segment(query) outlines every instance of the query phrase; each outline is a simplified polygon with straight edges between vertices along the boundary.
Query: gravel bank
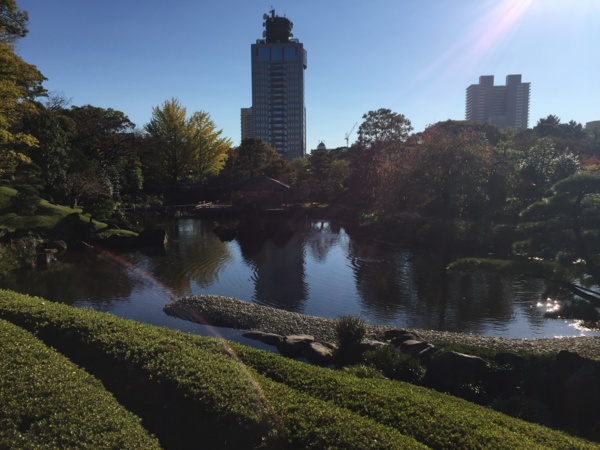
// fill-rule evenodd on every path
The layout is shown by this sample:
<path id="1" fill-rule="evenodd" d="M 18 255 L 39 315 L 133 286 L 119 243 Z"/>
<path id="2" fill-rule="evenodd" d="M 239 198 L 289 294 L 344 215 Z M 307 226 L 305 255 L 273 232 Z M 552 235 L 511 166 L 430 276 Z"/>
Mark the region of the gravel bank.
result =
<path id="1" fill-rule="evenodd" d="M 194 322 L 224 327 L 246 330 L 255 330 L 283 335 L 300 334 L 309 334 L 322 341 L 335 342 L 334 320 L 301 314 L 253 304 L 228 297 L 208 295 L 185 297 L 164 307 L 167 314 Z M 567 350 L 578 353 L 582 356 L 592 358 L 600 358 L 600 337 L 577 337 L 542 339 L 515 339 L 486 337 L 459 333 L 413 329 L 422 339 L 435 344 L 452 343 L 460 343 L 491 348 L 504 351 L 521 351 L 543 353 Z M 375 339 L 381 338 L 384 331 L 392 328 L 368 325 L 368 337 Z"/>

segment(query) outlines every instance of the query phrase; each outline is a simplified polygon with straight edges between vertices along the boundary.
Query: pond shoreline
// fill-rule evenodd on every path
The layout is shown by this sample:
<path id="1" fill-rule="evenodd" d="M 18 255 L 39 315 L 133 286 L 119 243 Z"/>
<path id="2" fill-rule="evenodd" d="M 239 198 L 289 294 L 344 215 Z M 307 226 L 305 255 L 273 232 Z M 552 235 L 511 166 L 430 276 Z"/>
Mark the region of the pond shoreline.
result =
<path id="1" fill-rule="evenodd" d="M 302 314 L 250 303 L 230 297 L 211 295 L 196 295 L 182 298 L 165 306 L 164 311 L 169 315 L 196 323 L 243 330 L 261 331 L 283 335 L 304 334 L 313 335 L 315 339 L 330 342 L 335 342 L 335 320 Z M 537 353 L 556 353 L 562 350 L 574 352 L 588 358 L 600 358 L 600 337 L 573 337 L 530 339 L 499 338 L 452 332 L 402 328 L 417 333 L 422 339 L 437 345 L 448 343 L 472 345 L 502 351 Z M 368 325 L 367 337 L 374 339 L 382 339 L 384 332 L 395 327 Z"/>

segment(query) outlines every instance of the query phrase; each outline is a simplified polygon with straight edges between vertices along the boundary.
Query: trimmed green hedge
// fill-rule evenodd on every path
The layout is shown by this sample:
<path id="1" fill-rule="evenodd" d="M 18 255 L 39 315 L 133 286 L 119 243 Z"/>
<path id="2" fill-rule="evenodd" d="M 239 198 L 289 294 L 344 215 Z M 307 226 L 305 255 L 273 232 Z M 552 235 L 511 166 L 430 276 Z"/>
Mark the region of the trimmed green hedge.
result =
<path id="1" fill-rule="evenodd" d="M 599 448 L 593 444 L 544 427 L 523 422 L 453 397 L 408 384 L 384 380 L 364 379 L 286 359 L 277 355 L 216 339 L 196 336 L 116 318 L 110 315 L 53 303 L 40 299 L 0 290 L 0 316 L 37 334 L 46 344 L 51 345 L 99 378 L 127 408 L 139 415 L 150 432 L 154 433 L 166 448 L 195 448 L 197 443 L 207 448 L 356 448 L 507 448 Z M 178 411 L 192 419 L 184 425 L 191 430 L 177 440 L 166 430 L 156 429 L 156 422 Z"/>
<path id="2" fill-rule="evenodd" d="M 101 383 L 60 354 L 46 346 L 27 331 L 0 319 L 0 448 L 97 449 L 156 449 L 160 448 L 157 440 L 149 435 L 140 423 L 140 419 L 125 409 L 104 388 Z"/>
<path id="3" fill-rule="evenodd" d="M 269 378 L 312 396 L 327 401 L 394 428 L 433 448 L 445 449 L 450 448 L 472 449 L 481 448 L 511 449 L 518 448 L 599 448 L 599 446 L 554 430 L 519 420 L 463 400 L 410 384 L 379 379 L 367 379 L 349 376 L 344 373 L 307 365 L 297 361 L 283 359 L 274 354 L 236 344 L 232 344 L 241 360 Z"/>
<path id="4" fill-rule="evenodd" d="M 126 320 L 89 310 L 83 310 L 7 291 L 0 290 L 0 316 L 27 329 L 96 375 L 110 388 L 127 391 L 134 390 L 140 385 L 148 385 L 149 390 L 140 393 L 129 407 L 150 424 L 167 416 L 162 409 L 164 400 L 171 402 L 170 413 L 182 409 L 189 415 L 196 415 L 199 419 L 188 421 L 188 436 L 177 441 L 160 430 L 151 429 L 167 448 L 195 448 L 198 444 L 210 448 L 376 448 L 427 448 L 411 438 L 402 435 L 397 431 L 344 409 L 293 391 L 289 388 L 257 375 L 239 362 L 226 341 L 189 335 L 176 331 Z M 144 402 L 152 390 L 165 391 L 156 402 L 135 410 L 135 403 Z M 126 386 L 124 390 L 109 379 L 119 375 L 119 384 Z M 121 376 L 125 370 L 130 377 Z"/>

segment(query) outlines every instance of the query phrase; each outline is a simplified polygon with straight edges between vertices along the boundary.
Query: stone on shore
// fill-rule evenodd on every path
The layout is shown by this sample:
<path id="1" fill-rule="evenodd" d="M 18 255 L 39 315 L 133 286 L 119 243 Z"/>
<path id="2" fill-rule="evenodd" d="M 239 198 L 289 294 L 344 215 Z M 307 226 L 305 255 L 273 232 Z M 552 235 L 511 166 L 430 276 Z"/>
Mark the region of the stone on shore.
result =
<path id="1" fill-rule="evenodd" d="M 280 344 L 284 338 L 283 336 L 273 333 L 264 332 L 260 331 L 247 331 L 241 335 L 246 338 L 257 340 L 268 345 L 276 346 Z"/>
<path id="2" fill-rule="evenodd" d="M 308 335 L 289 335 L 291 336 L 286 336 L 277 344 L 277 348 L 281 355 L 294 358 L 300 356 L 309 345 L 315 341 L 315 337 Z"/>

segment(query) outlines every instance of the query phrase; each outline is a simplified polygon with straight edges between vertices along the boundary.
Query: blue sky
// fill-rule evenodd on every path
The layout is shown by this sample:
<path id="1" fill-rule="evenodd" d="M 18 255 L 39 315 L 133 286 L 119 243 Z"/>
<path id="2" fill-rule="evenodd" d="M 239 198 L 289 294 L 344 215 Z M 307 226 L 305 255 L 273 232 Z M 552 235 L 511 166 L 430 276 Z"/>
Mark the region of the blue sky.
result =
<path id="1" fill-rule="evenodd" d="M 504 84 L 506 74 L 522 74 L 524 82 L 531 82 L 529 127 L 550 114 L 583 123 L 600 119 L 600 57 L 600 0 L 326 0 L 250 0 L 16 0 L 19 7 L 30 13 L 29 35 L 17 43 L 17 52 L 29 63 L 36 65 L 47 78 L 46 88 L 72 99 L 72 105 L 91 105 L 122 110 L 140 129 L 151 118 L 152 108 L 175 96 L 189 111 L 207 111 L 219 129 L 238 146 L 240 139 L 240 108 L 251 106 L 250 45 L 263 35 L 262 16 L 273 7 L 279 15 L 288 17 L 294 24 L 293 35 L 303 43 L 309 55 L 305 89 L 307 112 L 307 152 L 323 140 L 328 148 L 345 145 L 345 136 L 366 111 L 386 107 L 407 117 L 418 132 L 428 125 L 446 119 L 464 120 L 466 87 L 479 82 L 479 75 L 494 75 L 496 84 Z M 356 127 L 350 137 L 350 144 L 356 140 Z"/>

